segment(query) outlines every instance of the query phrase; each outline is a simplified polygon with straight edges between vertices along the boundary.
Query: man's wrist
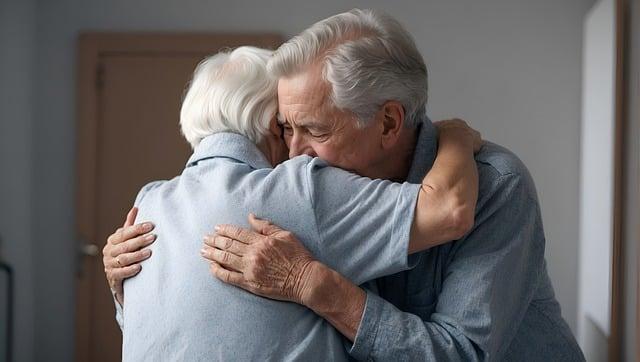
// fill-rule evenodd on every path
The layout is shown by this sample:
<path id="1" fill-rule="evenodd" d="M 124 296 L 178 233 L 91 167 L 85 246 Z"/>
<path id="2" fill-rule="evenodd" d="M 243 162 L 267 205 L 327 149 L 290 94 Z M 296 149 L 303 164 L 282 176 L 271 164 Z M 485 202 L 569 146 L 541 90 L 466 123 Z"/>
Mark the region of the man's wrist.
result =
<path id="1" fill-rule="evenodd" d="M 364 310 L 366 302 L 366 292 L 361 288 L 350 281 L 335 271 L 315 260 L 309 272 L 309 277 L 307 280 L 307 287 L 302 299 L 302 304 L 309 308 L 329 322 L 331 324 L 350 341 L 354 341 L 357 333 Z"/>
<path id="2" fill-rule="evenodd" d="M 308 265 L 304 278 L 304 283 L 299 303 L 313 310 L 316 308 L 320 308 L 325 302 L 325 297 L 322 292 L 323 286 L 327 281 L 328 277 L 328 272 L 330 269 L 320 262 L 315 260 Z"/>

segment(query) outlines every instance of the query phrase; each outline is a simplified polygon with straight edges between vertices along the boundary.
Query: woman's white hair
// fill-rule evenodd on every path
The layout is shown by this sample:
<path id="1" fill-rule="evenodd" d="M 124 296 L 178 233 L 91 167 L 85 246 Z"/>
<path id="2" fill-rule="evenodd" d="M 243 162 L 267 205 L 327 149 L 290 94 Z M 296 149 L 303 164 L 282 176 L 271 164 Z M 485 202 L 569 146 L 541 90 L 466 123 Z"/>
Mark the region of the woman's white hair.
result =
<path id="1" fill-rule="evenodd" d="M 331 99 L 336 108 L 352 111 L 358 118 L 359 124 L 363 125 L 372 120 L 373 116 L 385 102 L 392 100 L 400 102 L 405 109 L 405 125 L 414 127 L 425 118 L 426 110 L 428 81 L 426 65 L 411 36 L 400 23 L 388 15 L 372 10 L 354 9 L 320 21 L 282 45 L 275 53 L 268 65 L 269 71 L 277 77 L 285 77 L 295 75 L 309 65 L 319 61 L 323 62 L 323 77 L 331 86 Z"/>
<path id="2" fill-rule="evenodd" d="M 259 143 L 264 135 L 268 132 L 269 122 L 277 112 L 277 80 L 267 72 L 267 63 L 274 51 L 254 47 L 244 46 L 231 51 L 221 52 L 205 59 L 196 67 L 193 78 L 183 101 L 180 116 L 180 122 L 182 133 L 194 149 L 204 137 L 221 132 L 232 132 L 246 136 L 255 143 Z"/>

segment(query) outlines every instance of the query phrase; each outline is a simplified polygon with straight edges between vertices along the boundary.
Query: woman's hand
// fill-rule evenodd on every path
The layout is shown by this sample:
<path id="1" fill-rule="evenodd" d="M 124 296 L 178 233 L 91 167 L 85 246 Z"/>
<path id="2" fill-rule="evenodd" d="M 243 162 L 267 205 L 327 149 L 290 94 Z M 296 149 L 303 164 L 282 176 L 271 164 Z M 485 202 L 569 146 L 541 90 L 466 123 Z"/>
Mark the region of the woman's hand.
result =
<path id="1" fill-rule="evenodd" d="M 252 214 L 249 217 L 249 222 L 255 232 L 231 225 L 221 225 L 216 227 L 216 234 L 205 236 L 203 249 L 201 251 L 202 256 L 211 262 L 210 272 L 223 282 L 237 286 L 250 292 L 268 298 L 305 304 L 305 300 L 311 292 L 311 285 L 321 264 L 315 260 L 302 244 L 291 232 L 284 230 L 268 221 L 259 219 Z"/>
<path id="2" fill-rule="evenodd" d="M 120 305 L 123 305 L 124 301 L 123 281 L 138 274 L 141 269 L 140 262 L 151 257 L 151 249 L 142 249 L 154 242 L 156 237 L 154 234 L 148 234 L 155 226 L 151 223 L 147 222 L 139 224 L 133 225 L 138 211 L 136 207 L 130 209 L 123 227 L 117 229 L 113 234 L 108 237 L 105 247 L 103 249 L 103 261 L 106 277 L 110 287 Z"/>
<path id="3" fill-rule="evenodd" d="M 459 137 L 463 137 L 469 142 L 473 145 L 473 149 L 474 153 L 478 153 L 484 143 L 481 136 L 480 132 L 470 127 L 464 120 L 458 119 L 451 119 L 434 122 L 435 127 L 436 126 L 441 137 L 443 133 L 450 133 L 454 134 Z"/>

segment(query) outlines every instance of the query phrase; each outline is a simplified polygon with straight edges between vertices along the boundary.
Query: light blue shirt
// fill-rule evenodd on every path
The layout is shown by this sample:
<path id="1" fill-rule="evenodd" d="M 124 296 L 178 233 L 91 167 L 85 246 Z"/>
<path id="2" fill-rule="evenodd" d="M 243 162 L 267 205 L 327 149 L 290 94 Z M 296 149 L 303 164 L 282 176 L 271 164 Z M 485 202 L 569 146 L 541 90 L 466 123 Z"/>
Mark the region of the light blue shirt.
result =
<path id="1" fill-rule="evenodd" d="M 151 183 L 143 188 L 135 202 L 140 210 L 136 222 L 151 220 L 156 226 L 157 240 L 151 246 L 153 257 L 142 263 L 142 272 L 124 283 L 126 299 L 123 315 L 123 361 L 178 361 L 219 360 L 229 361 L 268 360 L 344 360 L 348 358 L 341 335 L 325 321 L 307 308 L 296 304 L 265 299 L 219 281 L 210 274 L 208 262 L 200 256 L 203 236 L 212 232 L 216 224 L 230 223 L 247 227 L 247 215 L 251 212 L 293 232 L 318 259 L 356 283 L 408 269 L 407 248 L 419 185 L 364 178 L 327 165 L 319 159 L 300 156 L 273 168 L 254 144 L 244 137 L 229 132 L 206 137 L 195 150 L 182 174 L 172 180 Z"/>
<path id="2" fill-rule="evenodd" d="M 411 256 L 420 260 L 415 268 L 377 280 L 368 287 L 380 295 L 368 291 L 365 309 L 355 341 L 349 351 L 358 360 L 405 361 L 584 361 L 584 356 L 563 317 L 548 275 L 544 258 L 545 238 L 535 186 L 527 168 L 513 153 L 495 144 L 486 144 L 476 156 L 479 178 L 479 194 L 474 227 L 464 238 Z M 427 121 L 421 126 L 408 181 L 415 182 L 421 180 L 434 163 L 437 149 L 437 133 L 431 122 Z"/>

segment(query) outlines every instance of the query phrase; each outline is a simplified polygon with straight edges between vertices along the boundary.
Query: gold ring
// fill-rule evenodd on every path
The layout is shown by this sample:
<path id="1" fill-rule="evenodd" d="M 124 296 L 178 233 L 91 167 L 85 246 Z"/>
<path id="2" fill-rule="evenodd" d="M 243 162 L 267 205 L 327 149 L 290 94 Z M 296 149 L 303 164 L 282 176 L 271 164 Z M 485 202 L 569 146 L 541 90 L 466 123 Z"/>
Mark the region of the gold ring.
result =
<path id="1" fill-rule="evenodd" d="M 119 257 L 117 257 L 115 258 L 117 263 L 119 267 L 122 267 L 122 265 L 119 259 Z"/>

